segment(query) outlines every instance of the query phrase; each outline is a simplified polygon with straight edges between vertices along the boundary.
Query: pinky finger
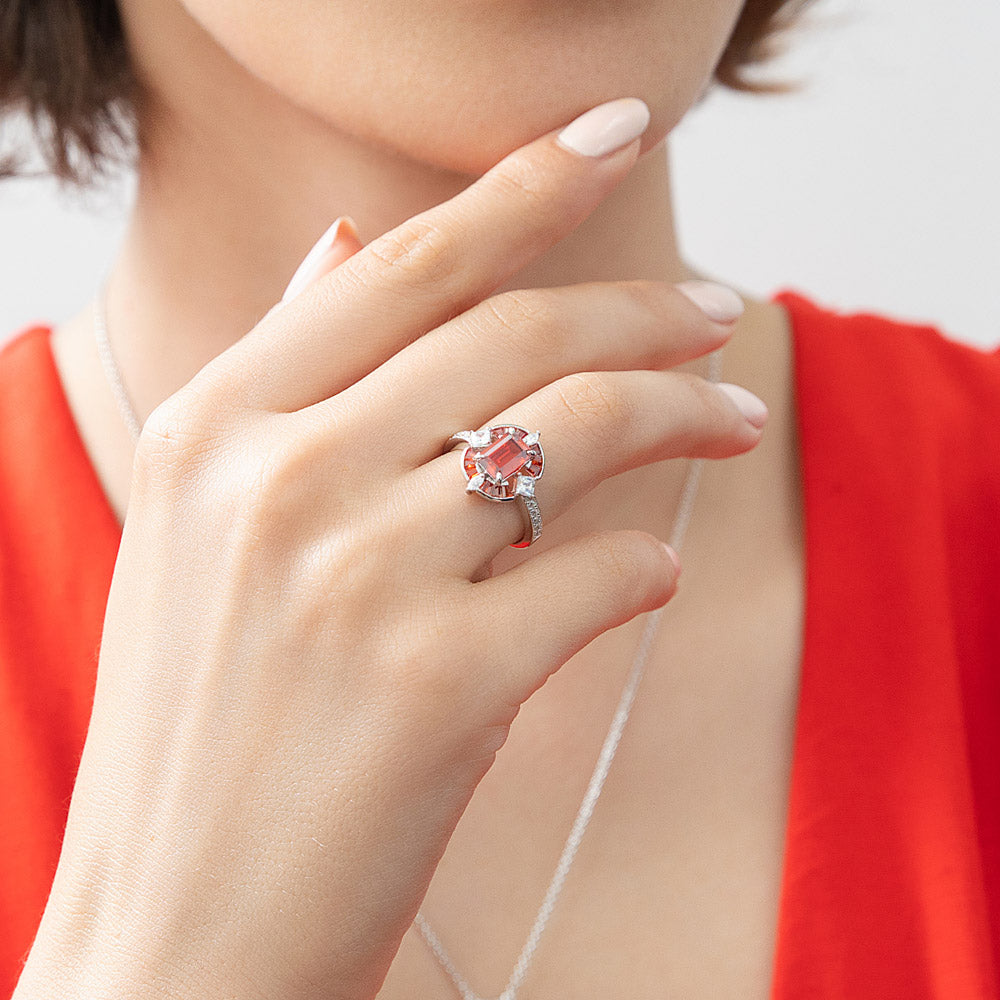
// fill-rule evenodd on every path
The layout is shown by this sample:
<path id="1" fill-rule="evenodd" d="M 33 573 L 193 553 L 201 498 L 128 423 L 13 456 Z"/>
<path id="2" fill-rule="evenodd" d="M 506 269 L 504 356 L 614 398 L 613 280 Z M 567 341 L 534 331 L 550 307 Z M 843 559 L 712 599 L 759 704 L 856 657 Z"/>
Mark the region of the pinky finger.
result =
<path id="1" fill-rule="evenodd" d="M 676 591 L 680 568 L 668 546 L 649 533 L 635 530 L 618 530 L 580 536 L 536 555 L 502 574 L 471 584 L 475 602 L 488 611 L 480 633 L 484 637 L 496 628 L 496 644 L 477 643 L 483 652 L 481 690 L 492 690 L 511 705 L 524 703 L 558 668 L 600 634 L 667 603 Z M 488 650 L 502 650 L 503 662 L 497 662 Z M 517 643 L 511 643 L 511 626 L 517 631 Z M 531 652 L 508 655 L 512 647 Z M 505 690 L 495 691 L 499 679 Z"/>

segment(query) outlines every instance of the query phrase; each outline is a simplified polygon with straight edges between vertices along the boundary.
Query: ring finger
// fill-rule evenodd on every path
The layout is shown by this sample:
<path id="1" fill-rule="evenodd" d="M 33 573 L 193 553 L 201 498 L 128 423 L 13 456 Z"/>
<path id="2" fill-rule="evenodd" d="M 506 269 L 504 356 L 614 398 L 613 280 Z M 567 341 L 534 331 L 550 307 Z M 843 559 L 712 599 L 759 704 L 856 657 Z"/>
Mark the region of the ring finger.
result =
<path id="1" fill-rule="evenodd" d="M 747 452 L 759 442 L 767 415 L 766 405 L 745 388 L 711 381 L 684 371 L 581 372 L 558 379 L 498 415 L 489 426 L 508 424 L 541 432 L 539 443 L 544 447 L 544 470 L 534 490 L 544 521 L 549 522 L 605 479 L 635 467 L 674 457 L 722 458 Z M 404 476 L 402 486 L 410 497 L 427 497 L 433 519 L 446 529 L 424 533 L 433 543 L 431 557 L 468 579 L 506 546 L 520 542 L 526 522 L 520 498 L 499 503 L 465 490 L 466 478 L 462 470 L 463 448 L 455 448 Z"/>

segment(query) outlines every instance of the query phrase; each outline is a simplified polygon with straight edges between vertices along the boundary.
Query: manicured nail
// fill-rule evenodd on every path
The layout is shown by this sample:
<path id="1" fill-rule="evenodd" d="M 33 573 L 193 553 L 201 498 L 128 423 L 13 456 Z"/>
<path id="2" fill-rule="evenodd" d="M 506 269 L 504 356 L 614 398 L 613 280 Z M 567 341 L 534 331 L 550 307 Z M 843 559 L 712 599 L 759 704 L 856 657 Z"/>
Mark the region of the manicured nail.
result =
<path id="1" fill-rule="evenodd" d="M 681 565 L 679 557 L 676 551 L 667 543 L 662 543 L 675 568 L 677 574 L 679 575 L 681 571 Z"/>
<path id="2" fill-rule="evenodd" d="M 599 105 L 586 112 L 567 125 L 557 136 L 557 142 L 576 153 L 591 157 L 603 156 L 627 145 L 644 133 L 650 121 L 650 112 L 645 102 L 637 98 L 620 98 Z"/>
<path id="3" fill-rule="evenodd" d="M 768 409 L 762 400 L 744 387 L 735 384 L 719 382 L 716 386 L 727 395 L 737 406 L 746 419 L 758 429 L 763 428 L 768 418 Z"/>
<path id="4" fill-rule="evenodd" d="M 283 304 L 290 300 L 310 284 L 318 264 L 324 255 L 334 244 L 341 233 L 346 231 L 358 238 L 357 226 L 349 216 L 342 216 L 337 218 L 316 242 L 302 261 L 291 278 L 280 300 Z"/>
<path id="5" fill-rule="evenodd" d="M 737 292 L 727 286 L 704 280 L 690 280 L 678 283 L 675 287 L 694 303 L 712 320 L 724 323 L 734 321 L 745 311 L 745 304 Z"/>

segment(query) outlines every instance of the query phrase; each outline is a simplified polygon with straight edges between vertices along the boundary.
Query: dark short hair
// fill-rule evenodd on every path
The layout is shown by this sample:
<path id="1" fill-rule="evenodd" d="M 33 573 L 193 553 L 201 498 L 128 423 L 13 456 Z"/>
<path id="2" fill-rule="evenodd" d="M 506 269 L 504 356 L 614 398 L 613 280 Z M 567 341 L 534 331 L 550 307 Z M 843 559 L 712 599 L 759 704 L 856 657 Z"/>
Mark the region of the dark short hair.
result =
<path id="1" fill-rule="evenodd" d="M 0 115 L 15 110 L 26 111 L 48 172 L 62 181 L 84 187 L 108 174 L 108 167 L 133 164 L 143 96 L 131 64 L 116 0 L 0 0 Z M 713 83 L 738 91 L 753 93 L 784 93 L 798 89 L 788 82 L 752 80 L 746 71 L 768 61 L 782 51 L 785 33 L 797 24 L 800 13 L 813 0 L 747 0 L 713 74 Z M 38 176 L 26 170 L 21 153 L 15 151 L 0 157 L 0 180 L 16 176 Z"/>

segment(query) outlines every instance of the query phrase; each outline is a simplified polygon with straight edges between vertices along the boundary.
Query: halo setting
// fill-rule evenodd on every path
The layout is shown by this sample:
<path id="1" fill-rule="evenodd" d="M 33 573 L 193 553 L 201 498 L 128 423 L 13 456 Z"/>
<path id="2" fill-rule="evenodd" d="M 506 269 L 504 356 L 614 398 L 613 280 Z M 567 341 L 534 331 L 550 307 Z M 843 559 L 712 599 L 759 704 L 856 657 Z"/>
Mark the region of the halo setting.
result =
<path id="1" fill-rule="evenodd" d="M 507 501 L 520 497 L 534 497 L 534 482 L 543 474 L 544 458 L 539 441 L 540 431 L 531 432 L 514 425 L 498 425 L 482 431 L 460 432 L 452 437 L 467 441 L 468 446 L 463 453 L 462 464 L 467 480 L 466 491 L 474 491 L 490 500 Z"/>

